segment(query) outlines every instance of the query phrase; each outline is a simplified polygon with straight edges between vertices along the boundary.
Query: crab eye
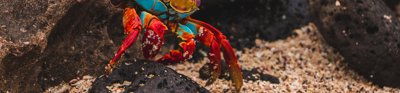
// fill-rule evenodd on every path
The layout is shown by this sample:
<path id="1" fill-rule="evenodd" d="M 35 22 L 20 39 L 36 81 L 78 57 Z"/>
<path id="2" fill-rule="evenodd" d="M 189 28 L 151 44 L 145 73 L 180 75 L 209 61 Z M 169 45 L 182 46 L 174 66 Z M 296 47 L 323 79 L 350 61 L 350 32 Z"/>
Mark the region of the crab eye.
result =
<path id="1" fill-rule="evenodd" d="M 170 6 L 175 10 L 178 12 L 182 13 L 186 13 L 192 11 L 193 9 L 197 9 L 197 5 L 201 3 L 196 3 L 201 0 L 170 0 Z"/>

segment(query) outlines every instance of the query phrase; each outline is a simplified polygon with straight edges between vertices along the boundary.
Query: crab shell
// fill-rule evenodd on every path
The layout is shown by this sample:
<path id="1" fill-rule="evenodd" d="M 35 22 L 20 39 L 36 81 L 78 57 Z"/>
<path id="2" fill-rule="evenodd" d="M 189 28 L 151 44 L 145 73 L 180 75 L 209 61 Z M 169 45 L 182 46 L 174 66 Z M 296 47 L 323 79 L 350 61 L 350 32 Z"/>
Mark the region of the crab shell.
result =
<path id="1" fill-rule="evenodd" d="M 194 10 L 198 10 L 198 6 L 200 6 L 200 1 L 202 0 L 164 0 L 164 2 L 169 2 L 170 6 L 175 10 L 180 13 L 186 13 L 190 12 Z"/>

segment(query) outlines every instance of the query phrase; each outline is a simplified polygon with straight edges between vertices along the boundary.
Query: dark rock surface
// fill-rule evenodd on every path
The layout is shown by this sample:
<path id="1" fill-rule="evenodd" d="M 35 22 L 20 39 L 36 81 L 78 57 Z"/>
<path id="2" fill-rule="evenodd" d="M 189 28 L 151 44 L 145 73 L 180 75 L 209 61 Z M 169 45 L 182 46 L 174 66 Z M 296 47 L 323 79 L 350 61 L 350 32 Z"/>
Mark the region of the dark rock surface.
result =
<path id="1" fill-rule="evenodd" d="M 125 61 L 111 73 L 108 77 L 104 76 L 99 76 L 93 84 L 93 86 L 90 90 L 91 93 L 107 93 L 110 91 L 106 87 L 111 85 L 115 83 L 121 83 L 121 84 L 125 81 L 131 82 L 131 84 L 122 87 L 126 90 L 123 92 L 146 93 L 209 93 L 209 91 L 203 87 L 199 85 L 186 76 L 182 75 L 171 69 L 159 63 L 151 61 L 133 59 Z"/>
<path id="2" fill-rule="evenodd" d="M 381 86 L 385 85 L 390 86 L 400 87 L 400 39 L 400 24 L 399 20 L 396 20 L 396 16 L 382 0 L 341 0 L 339 6 L 335 5 L 337 0 L 314 0 L 312 7 L 317 12 L 315 12 L 319 29 L 327 42 L 343 55 L 344 59 L 349 66 L 351 68 L 373 82 Z"/>
<path id="3" fill-rule="evenodd" d="M 400 2 L 400 0 L 383 0 L 388 7 L 394 11 L 395 11 L 397 6 L 399 6 Z"/>

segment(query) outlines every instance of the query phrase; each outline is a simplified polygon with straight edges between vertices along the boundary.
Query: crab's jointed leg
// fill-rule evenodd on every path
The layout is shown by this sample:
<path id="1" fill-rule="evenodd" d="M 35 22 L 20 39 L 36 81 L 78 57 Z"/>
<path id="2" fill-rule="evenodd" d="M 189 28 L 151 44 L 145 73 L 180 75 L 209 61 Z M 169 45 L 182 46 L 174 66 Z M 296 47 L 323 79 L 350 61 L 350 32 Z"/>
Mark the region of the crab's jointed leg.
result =
<path id="1" fill-rule="evenodd" d="M 106 72 L 107 74 L 111 73 L 114 66 L 117 61 L 121 56 L 127 48 L 129 48 L 136 39 L 138 35 L 141 30 L 142 26 L 141 23 L 140 18 L 137 14 L 135 9 L 133 8 L 125 8 L 123 17 L 123 21 L 124 33 L 127 34 L 126 38 L 124 39 L 122 44 L 118 50 L 117 54 L 116 54 L 112 60 L 110 60 L 106 68 Z"/>
<path id="2" fill-rule="evenodd" d="M 146 12 L 142 12 L 140 17 L 138 16 L 134 8 L 126 8 L 124 11 L 123 23 L 124 27 L 124 33 L 127 34 L 127 35 L 114 58 L 108 64 L 106 69 L 107 73 L 111 73 L 112 69 L 117 61 L 127 48 L 129 48 L 136 39 L 143 28 L 145 32 L 144 33 L 142 41 L 143 42 L 142 46 L 143 54 L 145 58 L 150 59 L 154 57 L 160 50 L 160 46 L 161 47 L 164 40 L 164 31 L 168 29 L 158 18 Z"/>
<path id="3" fill-rule="evenodd" d="M 220 63 L 220 52 L 219 48 L 222 47 L 223 56 L 226 61 L 228 65 L 231 78 L 237 91 L 240 91 L 240 89 L 243 84 L 243 78 L 241 70 L 239 66 L 237 58 L 233 49 L 229 42 L 226 40 L 226 36 L 223 35 L 219 30 L 208 24 L 204 22 L 190 18 L 188 18 L 184 21 L 186 21 L 186 25 L 191 29 L 197 32 L 196 39 L 198 40 L 205 45 L 211 48 L 209 52 L 208 57 L 211 61 L 211 67 L 210 67 L 213 72 L 212 73 L 212 78 L 206 83 L 210 84 L 215 81 L 218 77 L 220 73 L 221 67 L 219 61 Z"/>
<path id="4" fill-rule="evenodd" d="M 195 49 L 194 33 L 186 26 L 178 23 L 176 28 L 172 27 L 173 30 L 171 31 L 175 31 L 175 32 L 181 40 L 183 40 L 179 45 L 181 48 L 181 50 L 171 50 L 170 53 L 167 54 L 163 57 L 158 60 L 158 62 L 165 64 L 171 64 L 183 61 L 186 59 L 187 59 L 194 53 Z"/>

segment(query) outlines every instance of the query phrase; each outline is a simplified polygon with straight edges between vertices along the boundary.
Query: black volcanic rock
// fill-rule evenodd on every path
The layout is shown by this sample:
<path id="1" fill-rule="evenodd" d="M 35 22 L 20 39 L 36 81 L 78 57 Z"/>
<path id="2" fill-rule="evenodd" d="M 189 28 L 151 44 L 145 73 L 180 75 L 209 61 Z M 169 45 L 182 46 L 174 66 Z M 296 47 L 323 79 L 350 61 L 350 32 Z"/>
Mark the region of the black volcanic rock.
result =
<path id="1" fill-rule="evenodd" d="M 105 87 L 110 86 L 115 83 L 122 83 L 125 81 L 131 82 L 131 84 L 123 86 L 126 92 L 143 93 L 209 93 L 209 91 L 203 87 L 202 87 L 187 77 L 178 73 L 175 71 L 159 63 L 151 61 L 142 60 L 138 60 L 132 59 L 134 60 L 129 60 L 122 62 L 122 64 L 116 68 L 114 70 L 109 76 L 102 76 L 98 77 L 94 83 L 90 91 L 92 93 L 107 93 L 110 91 Z"/>
<path id="2" fill-rule="evenodd" d="M 316 20 L 319 30 L 327 42 L 335 48 L 345 58 L 344 61 L 353 69 L 368 79 L 381 86 L 385 85 L 390 86 L 400 87 L 400 22 L 396 18 L 394 12 L 381 0 L 341 0 L 337 4 L 336 0 L 314 0 L 312 7 L 314 9 L 316 16 Z"/>

